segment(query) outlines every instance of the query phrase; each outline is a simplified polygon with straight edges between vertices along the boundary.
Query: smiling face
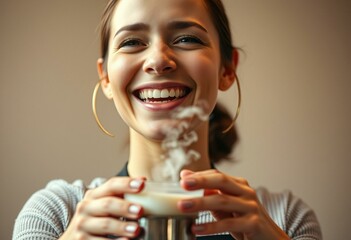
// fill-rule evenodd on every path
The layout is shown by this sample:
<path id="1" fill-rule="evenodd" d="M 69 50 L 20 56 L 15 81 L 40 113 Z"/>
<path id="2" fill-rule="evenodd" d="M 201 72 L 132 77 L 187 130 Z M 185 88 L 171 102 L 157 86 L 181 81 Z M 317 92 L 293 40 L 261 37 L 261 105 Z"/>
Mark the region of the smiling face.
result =
<path id="1" fill-rule="evenodd" d="M 202 0 L 120 0 L 115 9 L 112 17 L 107 64 L 107 76 L 102 84 L 106 96 L 113 99 L 119 113 L 125 122 L 133 129 L 149 139 L 162 140 L 163 136 L 161 128 L 173 124 L 175 120 L 170 120 L 170 112 L 180 107 L 196 105 L 203 101 L 208 104 L 207 114 L 211 112 L 216 102 L 218 88 L 229 81 L 225 77 L 226 71 L 221 64 L 221 60 L 218 34 Z"/>

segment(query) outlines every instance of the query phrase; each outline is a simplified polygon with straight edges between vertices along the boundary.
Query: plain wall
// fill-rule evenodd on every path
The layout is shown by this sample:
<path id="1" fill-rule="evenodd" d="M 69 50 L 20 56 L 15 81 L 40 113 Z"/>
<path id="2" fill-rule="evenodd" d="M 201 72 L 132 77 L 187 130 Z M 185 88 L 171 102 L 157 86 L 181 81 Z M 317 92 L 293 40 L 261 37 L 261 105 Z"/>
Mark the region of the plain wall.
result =
<path id="1" fill-rule="evenodd" d="M 242 84 L 243 104 L 237 126 L 240 136 L 240 143 L 232 154 L 238 163 L 225 163 L 218 167 L 229 174 L 246 177 L 252 186 L 265 186 L 274 192 L 289 189 L 302 198 L 314 209 L 320 221 L 325 239 L 343 240 L 349 238 L 350 192 L 351 129 L 349 125 L 351 121 L 351 62 L 350 1 L 297 0 L 293 1 L 271 0 L 224 0 L 230 16 L 235 44 L 242 49 L 238 73 Z M 106 128 L 118 136 L 112 139 L 100 132 L 93 118 L 91 110 L 91 97 L 94 86 L 98 79 L 95 66 L 99 53 L 99 38 L 97 29 L 101 13 L 106 1 L 98 0 L 62 0 L 58 1 L 36 0 L 1 0 L 0 5 L 0 98 L 0 190 L 0 239 L 10 239 L 15 217 L 32 193 L 44 187 L 50 179 L 61 178 L 68 180 L 82 179 L 88 182 L 96 176 L 109 177 L 117 173 L 128 157 L 128 130 L 117 114 L 112 103 L 104 99 L 100 92 L 98 100 L 99 115 Z M 220 97 L 234 114 L 236 93 L 234 88 Z"/>

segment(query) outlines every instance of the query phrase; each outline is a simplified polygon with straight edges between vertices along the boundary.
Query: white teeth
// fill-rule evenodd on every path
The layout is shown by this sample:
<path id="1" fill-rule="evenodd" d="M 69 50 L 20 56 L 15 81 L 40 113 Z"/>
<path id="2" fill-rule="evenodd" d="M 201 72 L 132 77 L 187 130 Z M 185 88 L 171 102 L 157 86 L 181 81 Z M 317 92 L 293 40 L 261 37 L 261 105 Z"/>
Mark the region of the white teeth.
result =
<path id="1" fill-rule="evenodd" d="M 147 93 L 148 93 L 147 98 L 153 98 L 153 91 L 152 90 L 148 90 Z"/>
<path id="2" fill-rule="evenodd" d="M 179 89 L 176 89 L 175 96 L 177 99 L 180 95 L 180 93 Z"/>
<path id="3" fill-rule="evenodd" d="M 161 91 L 156 89 L 154 90 L 153 91 L 153 98 L 160 98 L 161 96 Z"/>
<path id="4" fill-rule="evenodd" d="M 175 95 L 175 90 L 173 89 L 171 89 L 169 93 L 169 97 L 174 97 Z"/>
<path id="5" fill-rule="evenodd" d="M 171 95 L 170 94 L 167 89 L 163 89 L 161 92 L 161 98 L 167 98 Z"/>
<path id="6" fill-rule="evenodd" d="M 143 100 L 146 100 L 154 98 L 154 99 L 167 98 L 176 98 L 183 97 L 186 93 L 187 92 L 183 89 L 176 88 L 173 88 L 169 89 L 149 89 L 141 90 L 139 93 L 139 98 Z"/>

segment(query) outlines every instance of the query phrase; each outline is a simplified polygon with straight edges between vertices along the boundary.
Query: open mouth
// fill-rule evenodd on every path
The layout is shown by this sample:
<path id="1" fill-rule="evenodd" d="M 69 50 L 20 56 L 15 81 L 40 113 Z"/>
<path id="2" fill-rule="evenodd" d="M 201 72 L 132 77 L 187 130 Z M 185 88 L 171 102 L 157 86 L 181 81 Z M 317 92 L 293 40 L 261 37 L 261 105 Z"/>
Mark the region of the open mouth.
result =
<path id="1" fill-rule="evenodd" d="M 138 99 L 146 103 L 165 103 L 178 100 L 179 99 L 181 99 L 185 97 L 189 94 L 190 90 L 189 88 L 185 87 L 171 87 L 173 88 L 155 89 L 143 89 L 137 90 L 133 93 Z"/>

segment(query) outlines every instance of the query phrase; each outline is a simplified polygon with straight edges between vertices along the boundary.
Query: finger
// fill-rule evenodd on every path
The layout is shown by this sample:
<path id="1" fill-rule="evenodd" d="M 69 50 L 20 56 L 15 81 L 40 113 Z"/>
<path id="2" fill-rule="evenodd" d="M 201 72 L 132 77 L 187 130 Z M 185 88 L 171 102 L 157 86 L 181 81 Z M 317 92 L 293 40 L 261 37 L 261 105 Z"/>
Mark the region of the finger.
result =
<path id="1" fill-rule="evenodd" d="M 227 193 L 233 195 L 244 195 L 250 188 L 248 185 L 242 184 L 242 180 L 238 181 L 234 178 L 230 176 L 226 175 L 222 173 L 217 170 L 207 170 L 209 171 L 200 172 L 189 175 L 181 179 L 181 184 L 184 188 L 188 190 L 192 190 L 204 188 L 205 189 L 217 189 L 223 192 L 223 193 Z"/>
<path id="2" fill-rule="evenodd" d="M 135 219 L 140 217 L 143 213 L 143 209 L 140 205 L 131 203 L 123 199 L 115 197 L 105 197 L 100 199 L 92 200 L 85 200 L 79 203 L 77 207 L 77 212 L 87 215 L 92 215 L 98 217 L 110 216 L 119 217 L 125 217 L 131 219 Z"/>
<path id="3" fill-rule="evenodd" d="M 249 185 L 249 184 L 247 180 L 247 179 L 240 177 L 234 177 L 235 181 L 236 181 L 244 185 L 250 186 Z"/>
<path id="4" fill-rule="evenodd" d="M 192 228 L 192 232 L 195 234 L 203 235 L 219 233 L 225 232 L 229 232 L 233 234 L 233 235 L 237 235 L 239 233 L 248 233 L 252 232 L 255 227 L 257 227 L 256 224 L 257 224 L 255 220 L 250 221 L 249 217 L 245 216 L 246 217 L 233 218 L 229 218 L 225 219 L 215 222 L 203 224 L 193 225 Z"/>
<path id="5" fill-rule="evenodd" d="M 203 171 L 195 172 L 188 170 L 184 170 L 182 171 L 186 171 L 184 175 L 184 177 L 191 176 L 189 175 L 198 176 L 209 176 L 213 174 L 225 174 L 216 169 L 210 169 Z M 242 184 L 247 185 L 249 185 L 247 180 L 245 178 L 239 177 L 227 176 L 229 177 L 235 181 Z"/>
<path id="6" fill-rule="evenodd" d="M 185 169 L 181 171 L 185 171 L 186 174 L 184 175 L 191 175 L 189 174 L 198 175 L 204 175 L 211 174 L 215 172 L 219 172 L 218 171 L 217 169 L 211 169 L 202 171 L 198 171 L 196 172 L 186 169 Z"/>
<path id="7" fill-rule="evenodd" d="M 97 217 L 86 218 L 82 220 L 81 229 L 87 232 L 92 235 L 99 236 L 113 235 L 114 236 L 122 236 L 130 238 L 136 237 L 140 232 L 140 227 L 137 222 L 129 221 L 122 221 L 118 219 L 109 217 L 95 218 Z"/>
<path id="8" fill-rule="evenodd" d="M 204 196 L 215 195 L 216 194 L 220 194 L 220 191 L 215 189 L 205 189 L 204 192 Z"/>
<path id="9" fill-rule="evenodd" d="M 85 195 L 85 199 L 95 199 L 107 196 L 118 196 L 122 197 L 124 192 L 125 193 L 133 193 L 140 192 L 143 188 L 145 179 L 143 178 L 138 178 L 120 177 L 116 177 L 110 179 L 102 185 L 100 187 L 90 190 L 87 191 Z"/>
<path id="10" fill-rule="evenodd" d="M 250 212 L 257 212 L 258 205 L 255 201 L 243 199 L 239 197 L 222 194 L 214 194 L 216 195 L 205 196 L 207 197 L 198 198 L 186 199 L 178 201 L 178 207 L 181 211 L 186 212 L 196 212 L 204 210 L 229 212 L 230 214 L 237 213 L 242 214 Z"/>
<path id="11" fill-rule="evenodd" d="M 106 240 L 106 236 L 93 236 L 85 232 L 84 233 L 80 232 L 79 232 L 75 234 L 73 234 L 75 235 L 71 237 L 71 236 L 67 238 L 67 237 L 64 236 L 66 235 L 61 235 L 62 239 L 81 239 L 98 240 Z M 66 234 L 67 234 L 67 232 L 63 233 Z M 125 240 L 129 240 L 127 239 L 122 239 Z M 120 240 L 119 237 L 118 239 Z"/>
<path id="12" fill-rule="evenodd" d="M 182 170 L 180 173 L 180 177 L 182 178 L 190 175 L 194 173 L 193 171 L 186 169 Z"/>

